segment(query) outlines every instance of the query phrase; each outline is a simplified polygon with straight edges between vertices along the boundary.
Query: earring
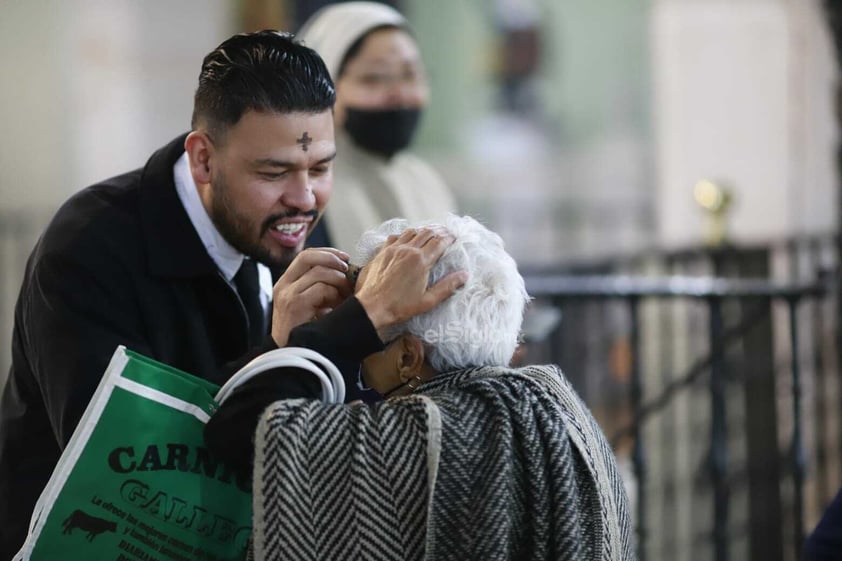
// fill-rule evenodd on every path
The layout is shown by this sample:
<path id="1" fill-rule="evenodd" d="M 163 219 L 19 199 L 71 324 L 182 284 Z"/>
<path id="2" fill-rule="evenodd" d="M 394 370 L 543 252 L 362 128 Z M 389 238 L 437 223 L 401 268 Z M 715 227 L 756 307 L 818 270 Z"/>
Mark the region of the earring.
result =
<path id="1" fill-rule="evenodd" d="M 421 385 L 423 381 L 420 377 L 421 376 L 416 375 L 414 378 L 406 383 L 407 387 L 411 390 L 414 391 Z M 415 385 L 412 385 L 413 382 L 415 382 Z"/>
<path id="2" fill-rule="evenodd" d="M 402 383 L 388 391 L 382 394 L 385 399 L 398 390 L 404 387 L 408 387 L 412 393 L 421 385 L 423 381 L 420 376 L 416 375 L 413 379 Z M 412 384 L 415 383 L 415 385 Z"/>

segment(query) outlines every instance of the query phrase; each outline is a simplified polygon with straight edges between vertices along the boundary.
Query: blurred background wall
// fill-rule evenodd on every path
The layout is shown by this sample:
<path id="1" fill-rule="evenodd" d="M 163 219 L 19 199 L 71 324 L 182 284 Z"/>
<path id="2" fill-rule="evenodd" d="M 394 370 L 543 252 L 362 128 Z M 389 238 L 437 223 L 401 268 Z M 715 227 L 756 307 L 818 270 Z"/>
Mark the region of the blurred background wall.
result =
<path id="1" fill-rule="evenodd" d="M 9 364 L 9 348 L 13 308 L 29 251 L 54 210 L 68 197 L 90 183 L 142 166 L 152 151 L 189 128 L 193 94 L 203 56 L 239 27 L 239 6 L 227 0 L 192 0 L 139 2 L 99 0 L 1 0 L 0 11 L 0 105 L 0 261 L 0 379 L 5 378 Z"/>
<path id="2" fill-rule="evenodd" d="M 411 18 L 429 68 L 433 96 L 416 149 L 431 160 L 451 183 L 465 212 L 476 215 L 500 232 L 521 264 L 550 265 L 573 259 L 698 243 L 704 239 L 706 215 L 693 200 L 693 185 L 705 178 L 727 185 L 734 195 L 728 221 L 733 241 L 753 241 L 836 228 L 838 204 L 833 161 L 836 133 L 832 102 L 834 67 L 826 23 L 818 0 L 405 0 L 397 4 Z M 0 76 L 0 119 L 5 133 L 0 140 L 0 204 L 3 229 L 33 236 L 60 202 L 88 183 L 141 165 L 153 149 L 188 128 L 196 77 L 203 55 L 234 31 L 264 27 L 292 28 L 325 2 L 248 0 L 116 1 L 94 0 L 4 0 L 0 5 Z M 17 291 L 18 261 L 7 263 L 3 291 L 6 301 Z M 2 308 L 2 321 L 8 330 L 9 303 Z"/>
<path id="3" fill-rule="evenodd" d="M 760 241 L 791 234 L 830 231 L 837 225 L 837 194 L 834 154 L 837 135 L 833 99 L 835 67 L 829 30 L 819 1 L 742 0 L 738 1 L 666 1 L 653 5 L 652 23 L 654 81 L 653 114 L 656 124 L 658 240 L 663 244 L 696 242 L 704 218 L 687 195 L 687 187 L 703 177 L 731 185 L 735 194 L 730 229 L 736 241 Z"/>
<path id="4" fill-rule="evenodd" d="M 410 3 L 412 17 L 430 66 L 433 97 L 420 147 L 450 179 L 466 210 L 494 224 L 520 262 L 544 265 L 606 251 L 638 249 L 652 241 L 655 215 L 651 200 L 655 194 L 651 113 L 652 95 L 649 22 L 652 8 L 647 0 L 606 1 L 578 0 L 555 1 L 527 0 L 456 2 L 437 0 Z M 454 14 L 452 18 L 437 17 L 442 11 Z"/>
<path id="5" fill-rule="evenodd" d="M 153 150 L 189 127 L 193 92 L 203 56 L 238 27 L 233 18 L 237 8 L 225 0 L 162 2 L 141 2 L 93 0 L 72 0 L 65 2 L 4 0 L 0 6 L 0 47 L 5 54 L 0 64 L 4 84 L 0 92 L 0 119 L 5 133 L 0 148 L 0 197 L 4 209 L 43 207 L 53 207 L 87 184 L 142 165 Z"/>

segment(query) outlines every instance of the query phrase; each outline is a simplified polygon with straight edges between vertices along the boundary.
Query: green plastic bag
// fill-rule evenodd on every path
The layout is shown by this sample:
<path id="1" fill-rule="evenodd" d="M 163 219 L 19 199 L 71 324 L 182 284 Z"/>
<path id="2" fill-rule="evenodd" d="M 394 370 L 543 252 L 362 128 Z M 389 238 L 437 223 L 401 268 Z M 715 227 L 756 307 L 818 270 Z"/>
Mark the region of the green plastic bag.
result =
<path id="1" fill-rule="evenodd" d="M 223 464 L 212 457 L 204 446 L 203 429 L 213 412 L 241 384 L 263 371 L 281 367 L 294 367 L 308 371 L 319 379 L 324 402 L 343 403 L 346 389 L 340 372 L 327 358 L 309 349 L 291 347 L 272 350 L 249 362 L 221 387 L 130 351 L 121 346 L 115 352 L 98 387 L 36 505 L 26 541 L 14 561 L 52 561 L 58 559 L 117 561 L 224 561 L 245 559 L 251 533 L 252 510 L 250 481 L 240 480 Z"/>
<path id="2" fill-rule="evenodd" d="M 125 561 L 175 561 L 194 560 L 223 561 L 244 559 L 251 533 L 251 489 L 249 481 L 238 481 L 232 472 L 209 454 L 203 443 L 203 427 L 218 406 L 214 398 L 218 386 L 119 347 L 35 508 L 27 540 L 15 559 L 36 561 L 62 559 Z"/>

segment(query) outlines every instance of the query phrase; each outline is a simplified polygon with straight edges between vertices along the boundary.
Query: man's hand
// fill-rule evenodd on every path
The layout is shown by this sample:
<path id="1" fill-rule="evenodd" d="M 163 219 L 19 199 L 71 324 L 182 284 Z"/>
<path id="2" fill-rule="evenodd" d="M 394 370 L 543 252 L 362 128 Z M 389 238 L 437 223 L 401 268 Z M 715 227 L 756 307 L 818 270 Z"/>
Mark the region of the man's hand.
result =
<path id="1" fill-rule="evenodd" d="M 299 253 L 275 285 L 273 291 L 273 305 L 272 336 L 276 344 L 281 348 L 287 344 L 290 331 L 295 327 L 308 322 L 329 312 L 352 294 L 353 289 L 345 274 L 348 269 L 348 254 L 332 248 L 309 248 Z"/>
<path id="2" fill-rule="evenodd" d="M 356 284 L 356 296 L 366 311 L 374 327 L 381 333 L 383 329 L 407 320 L 416 315 L 427 312 L 453 294 L 467 279 L 467 273 L 463 271 L 451 273 L 432 286 L 428 286 L 429 272 L 453 241 L 453 237 L 446 229 L 426 227 L 417 229 L 409 229 L 397 236 L 390 236 L 378 253 L 362 270 Z"/>

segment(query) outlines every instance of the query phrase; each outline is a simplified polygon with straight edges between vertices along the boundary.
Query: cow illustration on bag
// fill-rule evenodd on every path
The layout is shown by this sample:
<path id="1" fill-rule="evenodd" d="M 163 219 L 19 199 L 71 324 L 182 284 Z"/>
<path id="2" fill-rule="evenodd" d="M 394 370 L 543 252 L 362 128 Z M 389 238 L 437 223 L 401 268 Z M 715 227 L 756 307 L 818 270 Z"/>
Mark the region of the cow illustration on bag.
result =
<path id="1" fill-rule="evenodd" d="M 67 534 L 71 533 L 73 529 L 78 528 L 87 532 L 87 538 L 91 543 L 95 537 L 100 534 L 107 531 L 116 532 L 117 527 L 115 521 L 95 517 L 77 509 L 70 514 L 62 523 L 64 529 L 63 534 Z"/>

